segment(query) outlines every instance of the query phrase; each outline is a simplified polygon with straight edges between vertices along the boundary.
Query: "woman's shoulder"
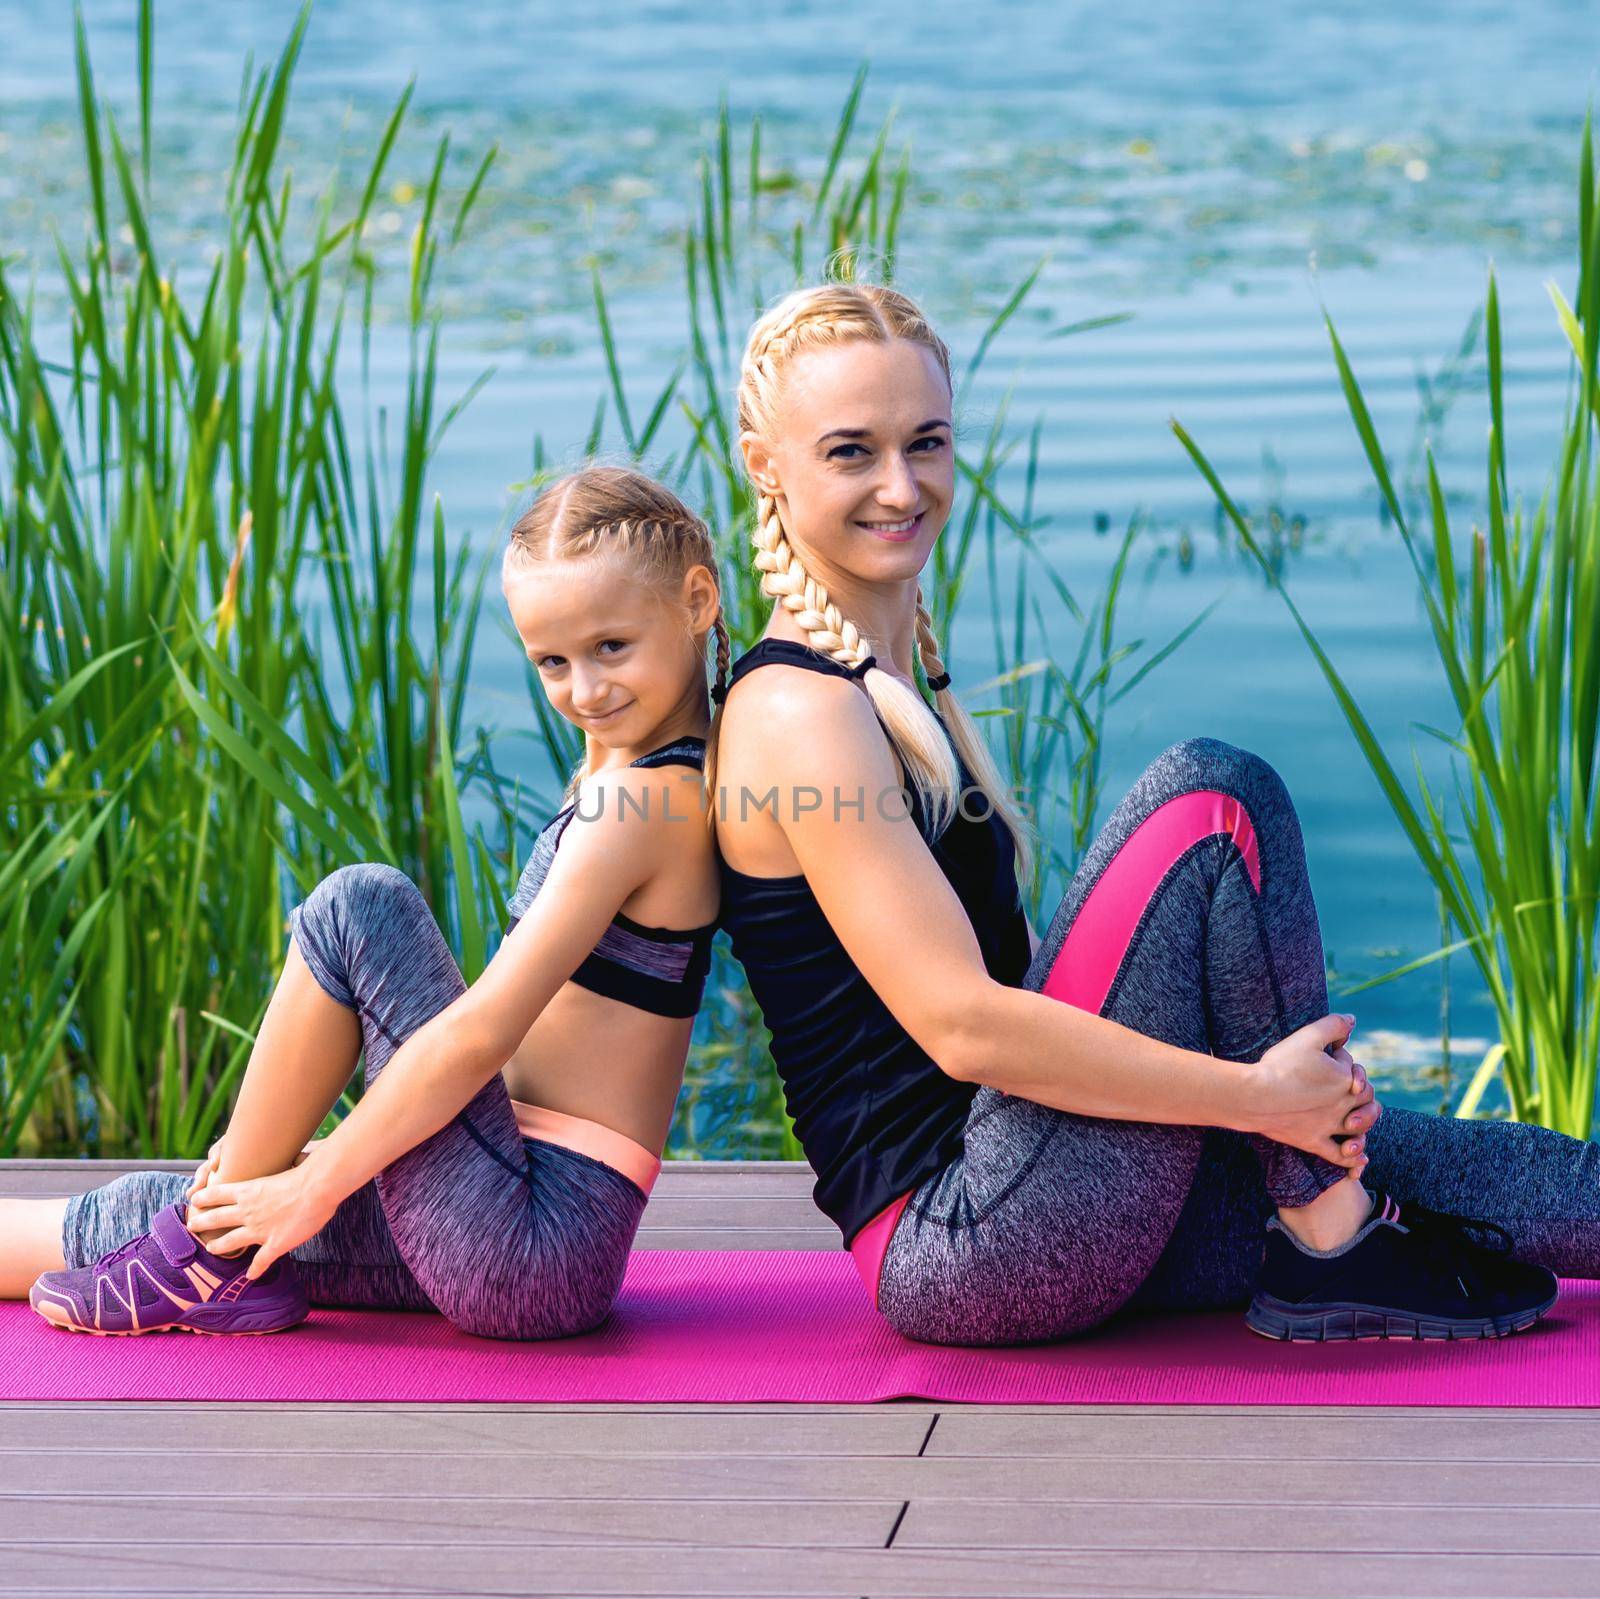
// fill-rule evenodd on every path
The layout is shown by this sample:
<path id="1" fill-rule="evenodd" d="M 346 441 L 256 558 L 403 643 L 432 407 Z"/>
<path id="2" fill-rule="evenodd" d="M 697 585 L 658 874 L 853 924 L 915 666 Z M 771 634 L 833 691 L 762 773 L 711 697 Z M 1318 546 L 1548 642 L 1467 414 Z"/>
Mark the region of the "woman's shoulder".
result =
<path id="1" fill-rule="evenodd" d="M 818 651 L 782 638 L 762 640 L 734 664 L 723 712 L 722 736 L 727 737 L 730 722 L 787 736 L 789 731 L 814 720 L 831 721 L 841 708 L 854 702 L 870 709 L 870 699 L 857 674 Z"/>
<path id="2" fill-rule="evenodd" d="M 852 667 L 834 659 L 825 652 L 809 644 L 781 636 L 767 636 L 761 638 L 733 662 L 730 668 L 730 688 L 752 678 L 771 680 L 776 676 L 788 679 L 808 678 L 814 681 L 852 682 L 859 686 L 865 663 Z"/>

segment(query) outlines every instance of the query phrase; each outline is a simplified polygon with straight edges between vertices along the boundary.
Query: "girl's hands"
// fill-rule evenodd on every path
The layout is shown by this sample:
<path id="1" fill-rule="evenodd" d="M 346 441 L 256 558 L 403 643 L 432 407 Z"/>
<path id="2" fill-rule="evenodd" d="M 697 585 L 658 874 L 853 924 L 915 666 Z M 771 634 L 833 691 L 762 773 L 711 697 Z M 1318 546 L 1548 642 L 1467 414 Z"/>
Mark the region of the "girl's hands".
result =
<path id="1" fill-rule="evenodd" d="M 207 1233 L 206 1247 L 221 1254 L 254 1245 L 260 1246 L 245 1275 L 254 1282 L 277 1260 L 318 1232 L 332 1216 L 338 1202 L 329 1203 L 298 1162 L 293 1169 L 261 1178 L 232 1182 L 210 1181 L 190 1198 L 190 1222 L 193 1231 Z"/>
<path id="2" fill-rule="evenodd" d="M 1366 1134 L 1383 1113 L 1362 1067 L 1345 1049 L 1355 1018 L 1337 1013 L 1305 1025 L 1269 1048 L 1256 1064 L 1250 1125 L 1242 1129 L 1312 1153 L 1359 1175 L 1367 1163 Z"/>
<path id="3" fill-rule="evenodd" d="M 207 1185 L 218 1169 L 224 1140 L 220 1137 L 211 1147 L 205 1160 L 196 1170 L 191 1179 L 189 1188 L 185 1196 L 186 1200 L 192 1200 L 196 1192 Z"/>

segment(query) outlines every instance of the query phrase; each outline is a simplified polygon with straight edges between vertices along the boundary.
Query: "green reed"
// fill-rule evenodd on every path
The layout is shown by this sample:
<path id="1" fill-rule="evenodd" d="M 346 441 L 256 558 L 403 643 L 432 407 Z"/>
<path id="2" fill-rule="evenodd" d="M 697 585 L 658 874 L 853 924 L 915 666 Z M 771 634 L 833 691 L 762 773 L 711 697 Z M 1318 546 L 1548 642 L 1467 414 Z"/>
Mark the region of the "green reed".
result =
<path id="1" fill-rule="evenodd" d="M 1385 755 L 1367 720 L 1275 573 L 1267 574 L 1282 594 L 1437 893 L 1446 917 L 1465 937 L 1344 993 L 1397 978 L 1461 949 L 1469 950 L 1496 1010 L 1501 1037 L 1486 1054 L 1455 1109 L 1473 1115 L 1498 1074 L 1514 1117 L 1585 1138 L 1591 1134 L 1600 1046 L 1600 974 L 1596 965 L 1600 910 L 1600 807 L 1596 801 L 1597 736 L 1600 732 L 1600 491 L 1593 448 L 1600 411 L 1600 193 L 1596 187 L 1590 119 L 1585 119 L 1579 174 L 1579 268 L 1574 305 L 1550 285 L 1558 317 L 1573 350 L 1577 393 L 1565 420 L 1553 481 L 1531 511 L 1511 495 L 1506 477 L 1501 329 L 1496 281 L 1490 272 L 1484 318 L 1490 422 L 1486 472 L 1487 528 L 1472 526 L 1466 572 L 1458 572 L 1455 539 L 1431 450 L 1426 453 L 1431 545 L 1423 545 L 1398 497 L 1366 401 L 1330 319 L 1328 332 L 1344 396 L 1380 493 L 1414 567 L 1438 654 L 1461 725 L 1452 732 L 1422 727 L 1449 747 L 1462 838 L 1446 826 L 1446 798 L 1431 791 L 1417 762 L 1418 808 Z M 1212 466 L 1176 420 L 1173 428 L 1252 553 L 1267 565 Z"/>
<path id="2" fill-rule="evenodd" d="M 0 615 L 5 711 L 0 743 L 0 941 L 16 979 L 0 995 L 0 1156 L 50 1147 L 156 1156 L 203 1151 L 224 1115 L 284 951 L 284 867 L 302 890 L 347 859 L 391 859 L 416 875 L 471 956 L 484 948 L 484 916 L 450 862 L 465 858 L 452 766 L 477 596 L 463 602 L 461 564 L 447 570 L 442 523 L 422 495 L 426 465 L 451 414 L 435 415 L 437 328 L 429 303 L 447 142 L 441 142 L 412 246 L 407 387 L 396 447 L 354 449 L 335 374 L 355 304 L 365 371 L 375 269 L 362 235 L 410 98 L 397 104 L 349 205 L 330 182 L 298 252 L 291 235 L 292 178 L 276 169 L 289 91 L 308 17 L 303 9 L 275 66 L 244 83 L 215 262 L 204 283 L 185 289 L 164 261 L 151 224 L 149 151 L 153 30 L 148 2 L 139 15 L 141 138 L 136 158 L 97 95 L 80 16 L 75 54 L 90 211 L 82 245 L 56 239 L 56 260 L 71 313 L 66 357 L 52 358 L 37 341 L 32 308 L 0 266 L 0 474 L 5 552 Z M 434 626 L 425 643 L 411 631 L 415 554 L 425 531 L 432 538 Z M 321 579 L 334 617 L 334 648 L 306 632 L 298 604 L 304 583 Z M 472 184 L 453 221 L 454 239 L 478 186 Z"/>

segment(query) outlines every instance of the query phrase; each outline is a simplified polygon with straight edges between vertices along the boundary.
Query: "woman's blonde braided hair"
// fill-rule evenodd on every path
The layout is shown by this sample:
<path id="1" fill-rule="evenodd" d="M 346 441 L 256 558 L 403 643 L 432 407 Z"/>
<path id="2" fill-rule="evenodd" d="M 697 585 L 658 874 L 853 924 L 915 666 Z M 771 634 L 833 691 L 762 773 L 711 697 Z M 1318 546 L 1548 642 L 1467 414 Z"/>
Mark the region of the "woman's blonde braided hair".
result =
<path id="1" fill-rule="evenodd" d="M 1028 825 L 1004 785 L 984 740 L 954 694 L 920 584 L 916 595 L 916 644 L 920 664 L 950 735 L 949 741 L 920 694 L 901 679 L 873 666 L 861 678 L 919 796 L 933 836 L 942 832 L 960 802 L 960 773 L 950 747 L 952 741 L 990 807 L 999 814 L 1013 838 L 1019 882 L 1026 883 L 1032 871 Z M 949 351 L 915 303 L 897 290 L 869 283 L 836 282 L 790 292 L 754 323 L 746 342 L 737 393 L 737 429 L 775 438 L 782 386 L 789 363 L 801 352 L 862 340 L 878 343 L 904 338 L 932 351 L 949 384 L 951 375 Z M 872 653 L 870 644 L 808 570 L 786 532 L 776 499 L 758 485 L 753 564 L 762 575 L 761 590 L 790 612 L 813 646 L 848 668 L 859 669 Z M 722 715 L 719 703 L 708 738 L 706 776 L 707 792 L 715 793 L 715 753 Z"/>
<path id="2" fill-rule="evenodd" d="M 600 558 L 617 564 L 633 580 L 653 586 L 662 593 L 675 592 L 692 566 L 704 565 L 720 589 L 720 567 L 710 530 L 669 489 L 635 469 L 596 463 L 572 472 L 548 486 L 514 524 L 502 561 L 502 588 L 548 560 Z M 731 657 L 730 639 L 720 610 L 711 630 L 715 638 L 715 696 L 725 694 Z M 572 798 L 589 769 L 587 752 L 569 779 L 563 802 Z"/>

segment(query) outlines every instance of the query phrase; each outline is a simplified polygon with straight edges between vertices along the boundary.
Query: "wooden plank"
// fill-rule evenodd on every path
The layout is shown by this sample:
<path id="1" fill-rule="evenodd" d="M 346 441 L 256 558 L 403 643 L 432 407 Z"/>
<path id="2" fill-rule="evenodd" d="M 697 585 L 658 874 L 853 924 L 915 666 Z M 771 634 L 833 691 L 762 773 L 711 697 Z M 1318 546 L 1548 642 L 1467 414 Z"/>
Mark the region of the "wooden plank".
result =
<path id="1" fill-rule="evenodd" d="M 1481 1417 L 1443 1409 L 1422 1415 L 1392 1416 L 1381 1410 L 1352 1413 L 1327 1410 L 1276 1416 L 1194 1413 L 1149 1416 L 1134 1408 L 1114 1415 L 1012 1414 L 1005 1408 L 945 1407 L 925 1450 L 929 1456 L 974 1457 L 1029 1456 L 1056 1459 L 1146 1458 L 1320 1460 L 1533 1460 L 1593 1463 L 1600 1461 L 1600 1412 L 1548 1422 L 1539 1411 L 1508 1411 L 1487 1427 Z"/>
<path id="2" fill-rule="evenodd" d="M 798 1250 L 841 1253 L 841 1242 L 838 1230 L 830 1225 L 825 1233 L 812 1228 L 778 1229 L 747 1228 L 735 1225 L 719 1228 L 687 1230 L 670 1227 L 656 1228 L 642 1225 L 632 1247 L 637 1250 L 671 1249 L 676 1250 Z"/>
<path id="3" fill-rule="evenodd" d="M 433 1402 L 429 1401 L 199 1401 L 130 1399 L 107 1401 L 28 1400 L 0 1401 L 0 1412 L 58 1412 L 83 1418 L 92 1414 L 137 1412 L 175 1414 L 241 1413 L 456 1414 L 664 1414 L 780 1416 L 793 1413 L 860 1416 L 871 1413 L 919 1414 L 925 1427 L 941 1405 L 927 1400 L 895 1400 L 871 1403 L 827 1403 L 751 1402 L 729 1403 L 677 1401 L 536 1402 L 494 1401 Z"/>
<path id="4" fill-rule="evenodd" d="M 810 1200 L 815 1176 L 806 1162 L 667 1160 L 652 1194 L 728 1197 L 741 1200 L 753 1197 L 793 1197 Z M 198 1159 L 166 1160 L 7 1160 L 0 1161 L 0 1195 L 18 1195 L 30 1192 L 73 1193 L 97 1186 L 129 1171 L 150 1169 L 190 1174 L 198 1164 Z"/>
<path id="5" fill-rule="evenodd" d="M 1232 1416 L 1252 1419 L 1275 1416 L 1325 1417 L 1347 1415 L 1444 1419 L 1463 1416 L 1481 1424 L 1509 1423 L 1535 1416 L 1542 1421 L 1590 1422 L 1597 1415 L 1596 1406 L 1546 1407 L 1430 1405 L 1426 1406 L 1377 1405 L 1235 1404 L 1176 1404 L 1100 1403 L 983 1405 L 946 1402 L 938 1407 L 947 1414 L 994 1412 L 1012 1416 L 1092 1416 Z"/>
<path id="6" fill-rule="evenodd" d="M 1368 1553 L 1403 1553 L 1600 1555 L 1600 1523 L 1589 1509 L 1518 1508 L 1513 1515 L 1490 1516 L 1472 1507 L 1324 1504 L 1313 1513 L 1287 1514 L 1277 1505 L 1064 1504 L 1017 1502 L 975 1504 L 949 1500 L 912 1502 L 894 1535 L 894 1549 L 992 1548 L 997 1551 L 1031 1549 L 1101 1550 L 1142 1549 L 1324 1553 L 1358 1550 Z"/>
<path id="7" fill-rule="evenodd" d="M 714 1544 L 736 1548 L 884 1549 L 903 1504 L 885 1499 L 856 1502 L 797 1500 L 776 1509 L 771 1503 L 723 1499 L 608 1499 L 568 1500 L 485 1496 L 445 1501 L 393 1501 L 364 1494 L 300 1497 L 219 1496 L 184 1502 L 202 1515 L 207 1543 L 270 1541 L 347 1546 L 489 1544 L 521 1548 L 640 1544 L 674 1547 Z M 0 1529 L 10 1543 L 85 1543 L 88 1528 L 96 1541 L 136 1544 L 160 1543 L 170 1537 L 177 1495 L 170 1491 L 162 1496 L 48 1495 L 0 1499 Z"/>
<path id="8" fill-rule="evenodd" d="M 807 1161 L 798 1160 L 728 1159 L 709 1160 L 685 1158 L 665 1161 L 663 1176 L 721 1176 L 733 1181 L 742 1181 L 749 1176 L 782 1177 L 812 1182 L 816 1179 Z M 195 1162 L 175 1157 L 148 1160 L 124 1158 L 38 1158 L 28 1157 L 0 1160 L 0 1173 L 86 1170 L 114 1174 L 121 1171 L 151 1166 L 180 1170 L 191 1169 Z"/>
<path id="9" fill-rule="evenodd" d="M 1282 1462 L 1170 1461 L 1155 1471 L 1147 1461 L 1088 1462 L 998 1458 L 975 1470 L 970 1460 L 888 1456 L 630 1455 L 490 1456 L 477 1449 L 397 1456 L 386 1452 L 209 1451 L 192 1459 L 175 1450 L 81 1450 L 0 1452 L 0 1494 L 139 1493 L 155 1481 L 183 1482 L 193 1493 L 312 1495 L 353 1491 L 422 1500 L 512 1492 L 546 1498 L 669 1498 L 954 1500 L 986 1504 L 1013 1500 L 1084 1504 L 1272 1504 L 1319 1509 L 1328 1504 L 1477 1507 L 1501 1516 L 1524 1507 L 1600 1509 L 1600 1475 L 1557 1463 L 1444 1462 L 1419 1470 L 1414 1463 L 1373 1460 L 1341 1475 L 1335 1487 L 1322 1469 L 1285 1472 Z"/>
<path id="10" fill-rule="evenodd" d="M 668 1227 L 680 1229 L 745 1227 L 808 1231 L 827 1235 L 836 1247 L 842 1247 L 840 1230 L 820 1213 L 807 1196 L 680 1196 L 655 1192 L 641 1219 L 641 1226 Z M 6 1193 L 2 1198 L 62 1199 L 70 1193 L 85 1192 L 96 1185 L 88 1182 L 71 1189 L 59 1181 L 52 1192 L 26 1194 Z"/>
<path id="11" fill-rule="evenodd" d="M 827 1233 L 838 1247 L 843 1247 L 839 1229 L 817 1209 L 809 1194 L 774 1195 L 770 1194 L 708 1194 L 664 1193 L 654 1189 L 645 1216 L 653 1213 L 656 1224 L 684 1228 L 734 1225 L 773 1228 L 803 1228 Z"/>
<path id="12" fill-rule="evenodd" d="M 930 1435 L 929 1414 L 872 1405 L 820 1415 L 798 1407 L 703 1412 L 568 1409 L 539 1412 L 374 1407 L 240 1410 L 215 1405 L 132 1407 L 99 1403 L 30 1411 L 0 1406 L 0 1451 L 277 1449 L 404 1453 L 437 1452 L 543 1453 L 547 1455 L 918 1455 L 928 1458 L 1047 1458 L 1051 1460 L 1303 1460 L 1532 1461 L 1593 1465 L 1600 1456 L 1600 1416 L 1580 1426 L 1545 1426 L 1536 1414 L 1520 1418 L 1520 1425 L 1481 1429 L 1471 1419 L 1223 1417 L 1007 1417 L 1001 1413 L 942 1412 Z"/>
<path id="13" fill-rule="evenodd" d="M 83 1192 L 108 1182 L 128 1171 L 143 1169 L 192 1173 L 199 1161 L 172 1162 L 70 1161 L 9 1161 L 0 1161 L 0 1198 L 56 1197 Z"/>
<path id="14" fill-rule="evenodd" d="M 509 1402 L 241 1401 L 118 1400 L 114 1401 L 21 1400 L 0 1402 L 0 1411 L 59 1411 L 82 1416 L 89 1410 L 144 1411 L 207 1413 L 224 1406 L 228 1411 L 319 1412 L 398 1412 L 585 1413 L 782 1414 L 802 1409 L 811 1414 L 862 1414 L 862 1403 L 840 1403 L 644 1401 L 572 1402 Z M 986 1405 L 912 1399 L 873 1402 L 871 1410 L 917 1412 L 927 1418 L 940 1413 L 943 1421 L 960 1414 L 1034 1415 L 1056 1418 L 1121 1417 L 1145 1420 L 1156 1417 L 1234 1417 L 1252 1421 L 1276 1417 L 1297 1417 L 1312 1421 L 1350 1413 L 1347 1408 L 1315 1406 L 1241 1406 L 1108 1404 Z M 1403 1417 L 1451 1425 L 1457 1418 L 1485 1426 L 1520 1426 L 1535 1420 L 1540 1426 L 1573 1423 L 1586 1426 L 1596 1419 L 1596 1408 L 1436 1407 L 1369 1407 L 1360 1414 L 1391 1418 Z"/>
<path id="15" fill-rule="evenodd" d="M 354 1593 L 580 1595 L 873 1595 L 875 1599 L 945 1599 L 950 1596 L 1056 1599 L 1167 1593 L 1197 1596 L 1278 1596 L 1291 1592 L 1306 1599 L 1345 1599 L 1353 1592 L 1435 1599 L 1490 1595 L 1561 1599 L 1600 1592 L 1600 1560 L 1582 1556 L 1380 1555 L 1348 1550 L 1309 1559 L 1302 1554 L 1165 1551 L 1103 1552 L 875 1551 L 642 1547 L 541 1549 L 536 1560 L 519 1548 L 414 1545 L 386 1548 L 264 1542 L 227 1545 L 228 1593 L 313 1596 Z M 6 1548 L 0 1594 L 157 1595 L 218 1589 L 218 1551 L 203 1538 L 173 1539 L 144 1545 L 29 1544 Z"/>
<path id="16" fill-rule="evenodd" d="M 838 1228 L 816 1208 L 811 1196 L 814 1177 L 805 1162 L 666 1162 L 642 1220 L 635 1246 L 641 1249 L 722 1249 L 731 1248 L 837 1250 L 842 1246 Z M 194 1161 L 57 1161 L 0 1161 L 0 1196 L 48 1198 L 83 1192 L 134 1170 L 157 1170 L 187 1175 L 194 1170 Z"/>
<path id="17" fill-rule="evenodd" d="M 7 1476 L 4 1453 L 131 1449 L 146 1453 L 169 1449 L 195 1458 L 211 1450 L 410 1454 L 471 1453 L 486 1455 L 803 1455 L 814 1460 L 834 1456 L 915 1456 L 928 1433 L 929 1416 L 866 1405 L 853 1412 L 815 1414 L 796 1406 L 766 1411 L 640 1412 L 576 1409 L 532 1413 L 444 1408 L 393 1412 L 384 1407 L 331 1410 L 284 1407 L 247 1411 L 217 1405 L 165 1406 L 134 1410 L 121 1404 L 29 1411 L 0 1407 L 0 1475 Z"/>
<path id="18" fill-rule="evenodd" d="M 837 1227 L 817 1209 L 810 1195 L 814 1176 L 804 1163 L 668 1161 L 644 1213 L 635 1244 L 636 1249 L 713 1250 L 728 1249 L 839 1250 L 842 1242 Z M 0 1161 L 0 1197 L 58 1198 L 99 1186 L 130 1170 L 158 1170 L 188 1175 L 195 1167 L 194 1161 Z"/>

